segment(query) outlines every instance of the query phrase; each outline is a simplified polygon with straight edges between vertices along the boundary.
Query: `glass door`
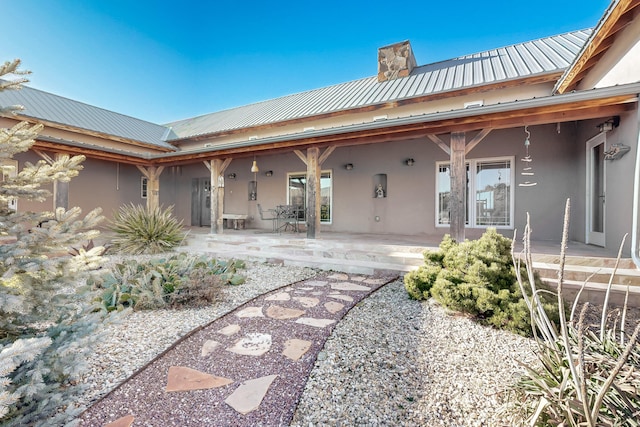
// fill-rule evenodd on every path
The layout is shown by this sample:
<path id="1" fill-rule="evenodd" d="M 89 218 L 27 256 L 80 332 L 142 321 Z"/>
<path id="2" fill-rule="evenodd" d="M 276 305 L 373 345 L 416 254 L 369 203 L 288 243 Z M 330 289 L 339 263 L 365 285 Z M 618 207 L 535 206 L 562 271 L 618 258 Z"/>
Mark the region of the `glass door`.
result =
<path id="1" fill-rule="evenodd" d="M 587 216 L 586 220 L 587 228 L 587 243 L 599 246 L 605 246 L 605 210 L 606 178 L 604 157 L 606 138 L 604 132 L 587 141 Z"/>

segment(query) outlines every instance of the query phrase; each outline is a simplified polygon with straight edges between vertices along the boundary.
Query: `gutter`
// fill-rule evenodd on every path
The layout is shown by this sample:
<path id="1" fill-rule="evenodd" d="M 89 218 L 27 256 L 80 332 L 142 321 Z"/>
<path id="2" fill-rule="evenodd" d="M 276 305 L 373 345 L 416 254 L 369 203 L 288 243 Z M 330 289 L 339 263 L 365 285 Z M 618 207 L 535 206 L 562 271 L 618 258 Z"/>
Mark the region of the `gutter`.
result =
<path id="1" fill-rule="evenodd" d="M 638 137 L 636 141 L 636 159 L 634 176 L 633 195 L 632 224 L 631 256 L 636 268 L 640 268 L 640 259 L 638 247 L 639 232 L 638 228 L 640 196 L 639 194 L 640 188 L 640 108 L 637 109 L 637 127 Z"/>
<path id="2" fill-rule="evenodd" d="M 149 161 L 159 159 L 174 158 L 178 160 L 183 156 L 206 153 L 215 155 L 216 149 L 228 149 L 249 147 L 288 141 L 300 140 L 317 137 L 345 134 L 358 131 L 398 127 L 406 125 L 435 122 L 445 120 L 471 117 L 483 114 L 503 113 L 521 109 L 541 107 L 626 95 L 633 96 L 633 101 L 637 101 L 640 90 L 640 83 L 628 84 L 548 96 L 544 97 L 513 101 L 465 109 L 460 109 L 392 119 L 348 125 L 341 127 L 323 129 L 256 139 L 231 142 L 217 144 L 213 147 L 209 147 L 192 150 L 154 154 L 141 154 L 118 149 L 107 149 L 78 142 L 43 136 L 36 138 L 43 140 L 80 148 L 94 148 L 99 151 L 111 152 Z M 640 181 L 636 187 L 640 188 Z"/>

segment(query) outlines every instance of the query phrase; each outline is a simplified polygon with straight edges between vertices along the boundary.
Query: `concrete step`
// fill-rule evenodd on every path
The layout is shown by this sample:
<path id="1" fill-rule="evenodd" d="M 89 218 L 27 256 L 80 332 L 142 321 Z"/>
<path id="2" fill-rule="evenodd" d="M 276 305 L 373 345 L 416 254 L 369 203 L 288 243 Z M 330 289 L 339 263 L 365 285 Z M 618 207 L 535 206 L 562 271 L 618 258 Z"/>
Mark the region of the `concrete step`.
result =
<path id="1" fill-rule="evenodd" d="M 567 280 L 582 282 L 586 280 L 598 283 L 608 283 L 614 271 L 613 283 L 623 285 L 640 286 L 640 271 L 636 269 L 624 268 L 615 269 L 610 267 L 601 267 L 595 266 L 566 264 L 564 268 L 564 279 Z M 557 279 L 559 265 L 546 263 L 534 262 L 532 267 L 543 277 L 551 279 Z"/>
<path id="2" fill-rule="evenodd" d="M 563 292 L 565 301 L 573 302 L 577 294 L 584 285 L 584 289 L 580 295 L 580 301 L 601 304 L 604 302 L 608 285 L 608 283 L 588 282 L 585 286 L 583 281 L 565 280 L 563 283 Z M 629 307 L 640 307 L 640 287 L 612 284 L 609 298 L 609 302 L 614 305 L 623 305 L 629 291 L 628 300 Z M 557 279 L 541 278 L 554 292 L 557 288 Z"/>

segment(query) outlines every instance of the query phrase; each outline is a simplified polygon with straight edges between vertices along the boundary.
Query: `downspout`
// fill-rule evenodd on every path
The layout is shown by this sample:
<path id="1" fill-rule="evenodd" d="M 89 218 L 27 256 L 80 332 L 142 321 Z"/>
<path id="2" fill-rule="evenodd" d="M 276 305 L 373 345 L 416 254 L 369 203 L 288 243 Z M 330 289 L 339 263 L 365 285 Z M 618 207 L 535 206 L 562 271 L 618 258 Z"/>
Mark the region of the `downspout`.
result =
<path id="1" fill-rule="evenodd" d="M 638 238 L 639 240 L 638 231 L 639 212 L 640 196 L 639 194 L 640 190 L 640 108 L 637 106 L 637 127 L 638 137 L 636 143 L 636 159 L 634 175 L 633 198 L 632 225 L 631 256 L 636 268 L 640 268 L 640 259 L 638 251 Z"/>

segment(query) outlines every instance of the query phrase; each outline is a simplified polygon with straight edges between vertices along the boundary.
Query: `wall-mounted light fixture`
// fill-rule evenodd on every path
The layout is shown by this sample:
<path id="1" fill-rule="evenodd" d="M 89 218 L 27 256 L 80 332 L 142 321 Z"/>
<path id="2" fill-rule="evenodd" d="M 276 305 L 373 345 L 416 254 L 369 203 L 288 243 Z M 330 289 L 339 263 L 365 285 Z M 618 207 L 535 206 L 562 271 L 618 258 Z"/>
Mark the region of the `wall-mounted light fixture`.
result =
<path id="1" fill-rule="evenodd" d="M 408 158 L 405 162 L 406 165 L 409 166 L 413 166 L 415 162 L 413 158 Z"/>
<path id="2" fill-rule="evenodd" d="M 270 170 L 265 172 L 265 176 L 269 177 L 273 176 L 273 172 L 274 171 Z"/>
<path id="3" fill-rule="evenodd" d="M 259 167 L 258 169 L 257 163 L 255 159 L 254 157 L 254 159 L 251 168 L 251 172 L 255 173 L 259 172 Z"/>
<path id="4" fill-rule="evenodd" d="M 227 176 L 228 179 L 236 179 L 236 173 L 229 173 Z"/>
<path id="5" fill-rule="evenodd" d="M 345 165 L 345 169 L 348 170 L 352 170 L 354 166 L 352 163 L 349 163 Z"/>
<path id="6" fill-rule="evenodd" d="M 619 115 L 614 117 L 602 123 L 597 126 L 600 132 L 606 132 L 610 131 L 619 126 L 620 119 Z"/>

